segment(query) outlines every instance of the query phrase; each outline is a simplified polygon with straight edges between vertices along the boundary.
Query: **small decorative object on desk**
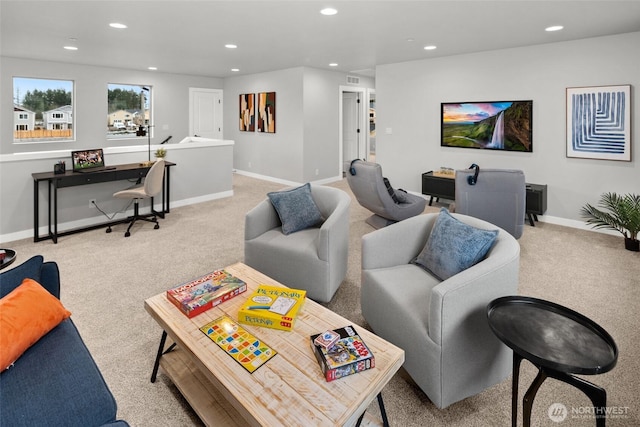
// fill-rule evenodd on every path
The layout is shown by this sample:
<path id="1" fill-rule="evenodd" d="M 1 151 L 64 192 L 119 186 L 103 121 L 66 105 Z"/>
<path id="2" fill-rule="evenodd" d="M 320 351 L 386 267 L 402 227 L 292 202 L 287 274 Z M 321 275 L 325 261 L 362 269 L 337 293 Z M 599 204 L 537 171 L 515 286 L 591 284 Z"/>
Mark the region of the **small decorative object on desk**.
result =
<path id="1" fill-rule="evenodd" d="M 0 261 L 5 259 L 6 255 L 6 251 L 4 249 L 0 249 Z"/>
<path id="2" fill-rule="evenodd" d="M 434 171 L 433 174 L 434 176 L 448 178 L 454 179 L 455 177 L 455 170 L 452 168 L 445 167 L 441 167 L 438 171 Z"/>
<path id="3" fill-rule="evenodd" d="M 247 290 L 247 286 L 245 282 L 238 278 L 223 270 L 217 270 L 203 276 L 180 285 L 167 291 L 167 299 L 179 308 L 189 318 L 193 317 L 234 297 Z"/>
<path id="4" fill-rule="evenodd" d="M 154 154 L 156 158 L 161 159 L 163 159 L 166 155 L 166 149 L 162 148 L 158 148 Z"/>
<path id="5" fill-rule="evenodd" d="M 66 173 L 66 166 L 65 161 L 59 161 L 55 164 L 54 165 L 54 174 L 62 174 Z"/>
<path id="6" fill-rule="evenodd" d="M 243 328 L 232 320 L 227 316 L 222 316 L 200 328 L 200 330 L 219 346 L 223 350 L 249 372 L 252 373 L 278 353 L 260 340 L 249 333 Z"/>
<path id="7" fill-rule="evenodd" d="M 357 333 L 353 326 L 347 326 L 333 331 L 340 337 L 329 349 L 315 343 L 316 338 L 322 334 L 311 335 L 311 346 L 327 382 L 366 370 L 370 369 L 375 367 L 375 359 L 373 354 L 366 345 L 362 339 Z"/>
<path id="8" fill-rule="evenodd" d="M 281 330 L 290 331 L 293 327 L 295 319 L 305 300 L 307 291 L 283 287 L 260 284 L 238 311 L 238 322 L 255 326 L 261 326 Z"/>

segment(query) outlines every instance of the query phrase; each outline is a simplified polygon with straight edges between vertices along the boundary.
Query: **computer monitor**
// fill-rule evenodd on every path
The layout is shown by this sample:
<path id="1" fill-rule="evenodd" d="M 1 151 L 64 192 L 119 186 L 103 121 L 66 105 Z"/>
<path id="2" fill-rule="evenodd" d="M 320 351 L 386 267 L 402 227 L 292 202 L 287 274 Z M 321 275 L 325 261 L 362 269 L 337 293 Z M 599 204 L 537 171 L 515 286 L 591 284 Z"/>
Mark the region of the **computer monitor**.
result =
<path id="1" fill-rule="evenodd" d="M 92 170 L 98 168 L 105 168 L 103 149 L 88 149 L 86 150 L 72 151 L 71 155 L 72 159 L 72 169 L 74 172 L 88 170 Z"/>

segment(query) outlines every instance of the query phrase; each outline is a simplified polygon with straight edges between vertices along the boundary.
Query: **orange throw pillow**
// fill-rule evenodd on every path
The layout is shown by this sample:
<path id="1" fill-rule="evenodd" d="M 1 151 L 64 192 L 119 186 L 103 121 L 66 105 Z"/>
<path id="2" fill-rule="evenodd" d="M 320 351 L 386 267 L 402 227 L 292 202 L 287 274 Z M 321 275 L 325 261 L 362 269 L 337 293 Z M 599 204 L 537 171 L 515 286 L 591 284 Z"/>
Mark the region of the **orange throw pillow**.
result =
<path id="1" fill-rule="evenodd" d="M 26 350 L 65 319 L 72 315 L 56 297 L 51 294 L 37 282 L 28 278 L 23 280 L 22 284 L 0 300 L 0 372 L 4 370 L 17 360 Z"/>

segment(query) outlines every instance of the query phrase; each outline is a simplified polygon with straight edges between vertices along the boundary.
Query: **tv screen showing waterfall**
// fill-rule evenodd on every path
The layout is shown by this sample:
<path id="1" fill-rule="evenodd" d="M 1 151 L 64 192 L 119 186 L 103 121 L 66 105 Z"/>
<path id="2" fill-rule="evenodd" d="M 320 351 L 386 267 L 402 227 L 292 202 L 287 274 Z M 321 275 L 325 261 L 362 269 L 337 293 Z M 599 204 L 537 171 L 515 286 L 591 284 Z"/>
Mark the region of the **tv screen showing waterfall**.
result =
<path id="1" fill-rule="evenodd" d="M 532 152 L 532 100 L 525 101 L 502 101 L 480 102 L 441 103 L 441 146 L 510 151 Z"/>

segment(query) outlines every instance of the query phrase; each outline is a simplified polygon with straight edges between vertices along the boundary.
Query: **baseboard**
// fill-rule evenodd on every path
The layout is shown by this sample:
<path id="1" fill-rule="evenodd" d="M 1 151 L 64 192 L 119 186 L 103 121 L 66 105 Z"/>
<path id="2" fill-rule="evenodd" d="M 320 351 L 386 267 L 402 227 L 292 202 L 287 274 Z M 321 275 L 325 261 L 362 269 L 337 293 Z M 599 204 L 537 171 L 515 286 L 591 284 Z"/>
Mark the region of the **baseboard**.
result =
<path id="1" fill-rule="evenodd" d="M 234 196 L 233 190 L 216 193 L 174 201 L 171 202 L 171 208 L 175 208 Z M 96 216 L 62 223 L 58 223 L 58 232 L 60 233 L 77 228 L 88 227 L 101 224 L 105 222 L 105 216 Z M 0 235 L 0 242 L 10 242 L 29 238 L 33 238 L 33 228 L 29 229 Z M 44 237 L 48 232 L 48 225 L 39 227 L 39 235 Z M 133 214 L 133 209 L 118 215 L 113 220 L 120 218 L 125 218 Z M 156 204 L 156 208 L 160 208 L 161 204 Z"/>
<path id="2" fill-rule="evenodd" d="M 599 229 L 595 229 L 590 226 L 583 221 L 575 220 L 552 216 L 546 215 L 542 216 L 538 215 L 538 220 L 541 222 L 568 227 L 571 228 L 578 229 L 616 236 L 622 236 L 619 232 L 613 230 Z"/>
<path id="3" fill-rule="evenodd" d="M 262 175 L 246 171 L 234 169 L 234 173 L 245 176 L 266 181 L 273 182 L 289 186 L 298 186 L 303 184 L 303 183 L 281 179 L 269 176 Z M 340 176 L 335 176 L 333 177 L 327 178 L 319 180 L 311 181 L 311 183 L 319 185 L 323 185 L 339 181 L 343 178 Z"/>

